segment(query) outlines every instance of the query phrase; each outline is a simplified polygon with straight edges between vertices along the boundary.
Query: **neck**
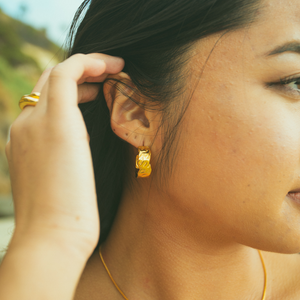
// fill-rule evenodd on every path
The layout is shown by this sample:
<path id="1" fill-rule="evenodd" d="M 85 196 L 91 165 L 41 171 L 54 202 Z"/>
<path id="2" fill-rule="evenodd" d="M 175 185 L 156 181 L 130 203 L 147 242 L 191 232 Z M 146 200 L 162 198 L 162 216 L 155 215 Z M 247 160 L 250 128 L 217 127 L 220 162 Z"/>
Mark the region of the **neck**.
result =
<path id="1" fill-rule="evenodd" d="M 170 299 L 174 300 L 197 299 L 212 299 L 233 300 L 238 299 L 261 300 L 264 286 L 264 274 L 262 264 L 257 250 L 237 243 L 228 238 L 217 226 L 217 220 L 212 224 L 207 223 L 204 219 L 196 222 L 192 212 L 184 211 L 182 207 L 176 206 L 176 201 L 152 188 L 145 199 L 138 196 L 146 194 L 126 190 L 123 195 L 118 213 L 108 238 L 102 247 L 103 257 L 114 279 L 129 300 L 140 299 Z"/>

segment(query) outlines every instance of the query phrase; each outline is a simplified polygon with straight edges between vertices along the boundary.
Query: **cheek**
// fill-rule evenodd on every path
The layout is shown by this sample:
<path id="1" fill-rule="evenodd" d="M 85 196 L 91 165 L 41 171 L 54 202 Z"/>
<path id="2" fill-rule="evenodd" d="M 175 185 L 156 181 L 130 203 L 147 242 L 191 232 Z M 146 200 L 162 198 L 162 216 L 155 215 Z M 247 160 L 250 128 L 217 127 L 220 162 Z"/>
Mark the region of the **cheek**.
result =
<path id="1" fill-rule="evenodd" d="M 174 195 L 181 195 L 185 206 L 190 206 L 200 214 L 207 213 L 220 220 L 230 220 L 239 225 L 251 217 L 251 222 L 258 224 L 262 217 L 262 212 L 269 215 L 271 219 L 276 220 L 281 212 L 287 192 L 292 189 L 299 170 L 299 152 L 300 146 L 299 121 L 299 112 L 295 114 L 281 102 L 276 102 L 270 98 L 264 89 L 255 88 L 245 94 L 244 90 L 240 90 L 229 84 L 225 86 L 220 85 L 218 89 L 206 85 L 206 89 L 195 92 L 182 125 L 184 133 L 180 143 L 184 146 L 178 158 L 178 167 L 174 180 Z"/>

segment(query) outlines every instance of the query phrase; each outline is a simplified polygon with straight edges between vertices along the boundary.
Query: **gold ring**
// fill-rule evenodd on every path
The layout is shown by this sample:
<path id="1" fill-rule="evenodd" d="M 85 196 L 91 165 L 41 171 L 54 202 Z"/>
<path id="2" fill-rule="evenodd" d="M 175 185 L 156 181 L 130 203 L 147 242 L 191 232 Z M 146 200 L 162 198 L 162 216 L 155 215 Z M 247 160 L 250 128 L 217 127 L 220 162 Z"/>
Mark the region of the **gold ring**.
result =
<path id="1" fill-rule="evenodd" d="M 25 106 L 35 106 L 39 100 L 41 93 L 37 92 L 34 92 L 34 93 L 22 96 L 21 100 L 19 102 L 19 107 L 23 110 Z"/>

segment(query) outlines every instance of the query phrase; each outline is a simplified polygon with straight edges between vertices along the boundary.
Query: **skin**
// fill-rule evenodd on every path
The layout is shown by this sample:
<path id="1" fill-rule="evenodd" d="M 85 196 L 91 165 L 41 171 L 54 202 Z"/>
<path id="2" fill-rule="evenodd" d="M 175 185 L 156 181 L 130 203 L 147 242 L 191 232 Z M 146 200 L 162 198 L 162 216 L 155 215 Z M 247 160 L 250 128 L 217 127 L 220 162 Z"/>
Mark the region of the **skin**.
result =
<path id="1" fill-rule="evenodd" d="M 155 136 L 161 117 L 159 113 L 141 110 L 106 82 L 104 92 L 111 114 L 111 126 L 115 133 L 131 145 L 133 166 L 138 145 L 151 146 L 153 156 L 151 162 L 154 171 L 150 178 L 135 180 L 124 189 L 119 210 L 109 237 L 103 246 L 103 256 L 114 278 L 129 299 L 218 299 L 227 300 L 243 299 L 252 300 L 261 299 L 264 283 L 263 268 L 256 248 L 262 250 L 268 273 L 267 300 L 282 299 L 299 299 L 300 238 L 299 205 L 286 195 L 289 191 L 300 188 L 299 175 L 300 134 L 299 113 L 299 82 L 294 79 L 288 83 L 279 80 L 291 76 L 300 77 L 300 55 L 292 52 L 271 56 L 265 55 L 283 43 L 300 41 L 299 0 L 282 1 L 265 1 L 265 8 L 259 12 L 257 23 L 226 35 L 218 34 L 195 43 L 187 69 L 189 74 L 185 98 L 193 96 L 181 125 L 182 133 L 172 175 L 168 174 L 163 186 L 159 184 L 157 160 L 164 136 L 161 130 Z M 99 230 L 94 179 L 87 134 L 78 103 L 92 101 L 99 89 L 86 83 L 103 81 L 107 74 L 118 79 L 130 79 L 122 70 L 124 61 L 97 54 L 74 56 L 43 74 L 33 92 L 42 92 L 37 107 L 25 107 L 11 128 L 11 139 L 6 148 L 10 169 L 16 214 L 16 228 L 6 256 L 0 268 L 0 299 L 73 299 L 73 292 L 80 281 L 74 299 L 123 299 L 112 284 L 97 254 L 90 255 L 97 242 Z M 214 46 L 214 50 L 206 65 L 206 59 Z"/>
<path id="2" fill-rule="evenodd" d="M 103 257 L 116 282 L 130 300 L 139 299 L 220 299 L 225 300 L 246 299 L 261 300 L 264 283 L 263 270 L 257 249 L 261 249 L 265 260 L 268 273 L 267 299 L 298 299 L 300 294 L 299 281 L 300 253 L 300 205 L 287 196 L 288 192 L 300 188 L 300 83 L 279 84 L 281 79 L 293 76 L 300 77 L 300 53 L 289 52 L 268 56 L 272 50 L 288 42 L 300 41 L 300 4 L 298 0 L 272 0 L 266 2 L 255 23 L 225 35 L 217 34 L 195 43 L 187 69 L 192 74 L 188 82 L 186 96 L 193 95 L 181 125 L 184 134 L 180 135 L 179 150 L 174 163 L 174 172 L 168 177 L 168 184 L 162 187 L 158 183 L 154 173 L 152 179 L 133 180 L 133 186 L 125 188 L 118 213 L 109 237 L 102 247 Z M 158 154 L 162 146 L 163 132 L 159 131 L 158 137 L 154 140 L 154 134 L 158 128 L 160 115 L 154 112 L 144 111 L 133 105 L 129 105 L 125 96 L 117 93 L 111 113 L 112 118 L 111 125 L 116 134 L 135 148 L 143 144 L 151 147 L 153 155 L 151 163 L 155 171 Z M 80 281 L 75 299 L 100 299 L 123 299 L 112 284 L 101 263 L 97 252 L 89 260 Z M 104 91 L 109 108 L 114 94 L 113 87 L 106 83 Z M 215 46 L 214 50 L 210 57 L 200 78 L 200 73 L 211 50 Z M 129 78 L 125 73 L 110 76 L 119 79 Z M 146 127 L 145 117 L 149 123 Z"/>
<path id="3" fill-rule="evenodd" d="M 73 299 L 76 287 L 85 265 L 97 243 L 99 232 L 99 223 L 91 155 L 89 145 L 89 137 L 78 104 L 93 100 L 99 91 L 99 86 L 87 82 L 103 81 L 108 74 L 118 74 L 124 67 L 123 59 L 96 53 L 86 55 L 80 54 L 74 55 L 51 69 L 45 70 L 32 92 L 42 92 L 38 102 L 35 106 L 26 106 L 11 126 L 10 139 L 5 148 L 9 165 L 15 212 L 15 229 L 6 254 L 0 266 L 0 299 L 47 299 L 64 300 Z"/>

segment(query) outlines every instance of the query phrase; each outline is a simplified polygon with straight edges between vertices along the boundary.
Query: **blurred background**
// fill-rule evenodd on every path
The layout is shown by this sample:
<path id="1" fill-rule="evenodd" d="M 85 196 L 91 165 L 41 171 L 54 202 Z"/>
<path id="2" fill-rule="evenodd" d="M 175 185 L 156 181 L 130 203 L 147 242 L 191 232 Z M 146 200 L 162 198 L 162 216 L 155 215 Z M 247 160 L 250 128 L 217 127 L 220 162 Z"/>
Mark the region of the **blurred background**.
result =
<path id="1" fill-rule="evenodd" d="M 20 110 L 18 103 L 22 95 L 30 93 L 41 74 L 44 70 L 57 64 L 63 59 L 65 50 L 64 43 L 75 12 L 84 0 L 53 0 L 49 1 L 37 0 L 0 0 L 0 263 L 4 255 L 14 229 L 14 211 L 8 165 L 5 153 L 5 146 L 7 142 L 8 131 L 10 126 L 19 114 Z"/>

